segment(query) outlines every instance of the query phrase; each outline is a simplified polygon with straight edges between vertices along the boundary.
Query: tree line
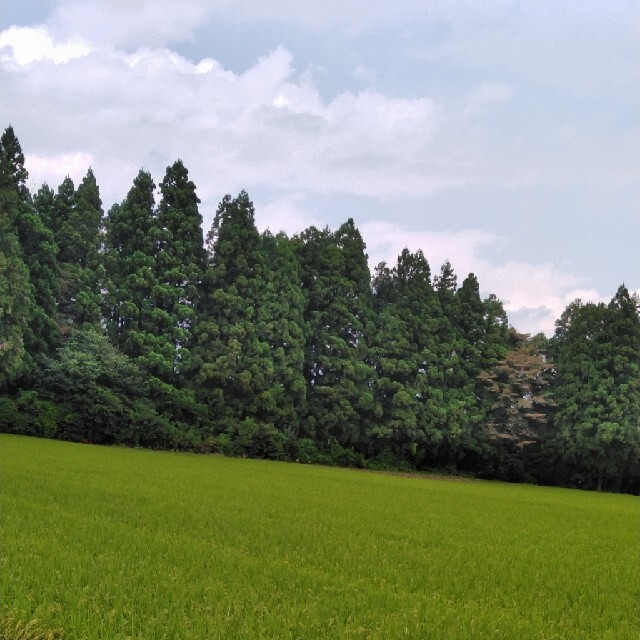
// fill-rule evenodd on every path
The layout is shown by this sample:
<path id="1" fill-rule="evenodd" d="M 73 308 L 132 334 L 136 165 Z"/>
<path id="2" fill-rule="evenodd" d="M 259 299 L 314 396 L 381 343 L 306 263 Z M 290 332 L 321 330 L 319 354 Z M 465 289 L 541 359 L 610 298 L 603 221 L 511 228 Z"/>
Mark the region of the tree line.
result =
<path id="1" fill-rule="evenodd" d="M 478 279 L 471 273 L 460 284 L 449 261 L 434 274 L 422 251 L 403 250 L 394 265 L 381 263 L 371 275 L 362 237 L 351 218 L 335 231 L 311 227 L 293 237 L 256 230 L 253 205 L 247 193 L 224 197 L 205 237 L 195 186 L 181 160 L 168 167 L 158 190 L 150 173 L 140 170 L 125 198 L 105 212 L 91 168 L 77 187 L 68 176 L 55 191 L 45 183 L 36 193 L 29 192 L 23 152 L 11 126 L 0 138 L 0 431 L 85 442 L 197 451 L 374 468 L 427 470 L 435 468 L 498 479 L 628 491 L 640 489 L 640 323 L 638 299 L 622 285 L 609 304 L 572 302 L 557 322 L 554 337 L 524 335 L 510 327 L 502 304 L 493 294 L 482 300 Z"/>

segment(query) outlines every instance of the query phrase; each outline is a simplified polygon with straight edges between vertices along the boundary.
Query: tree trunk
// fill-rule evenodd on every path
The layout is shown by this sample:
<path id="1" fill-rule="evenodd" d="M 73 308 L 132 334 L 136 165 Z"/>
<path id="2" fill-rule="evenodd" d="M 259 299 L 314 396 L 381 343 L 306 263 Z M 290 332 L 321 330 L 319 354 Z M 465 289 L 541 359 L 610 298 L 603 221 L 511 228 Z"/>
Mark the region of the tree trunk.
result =
<path id="1" fill-rule="evenodd" d="M 603 481 L 603 475 L 601 471 L 598 472 L 596 489 L 598 492 L 602 491 Z"/>

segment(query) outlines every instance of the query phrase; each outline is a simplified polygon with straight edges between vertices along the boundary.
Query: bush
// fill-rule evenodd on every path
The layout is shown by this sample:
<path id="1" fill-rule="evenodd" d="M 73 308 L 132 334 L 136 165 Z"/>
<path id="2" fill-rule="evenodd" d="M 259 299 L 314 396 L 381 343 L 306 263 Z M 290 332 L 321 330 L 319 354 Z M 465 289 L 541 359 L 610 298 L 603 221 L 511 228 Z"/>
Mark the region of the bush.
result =
<path id="1" fill-rule="evenodd" d="M 29 427 L 33 434 L 39 437 L 52 438 L 56 436 L 61 413 L 57 406 L 51 401 L 41 399 L 36 391 L 21 391 L 17 399 L 17 406 L 21 413 L 26 417 Z"/>
<path id="2" fill-rule="evenodd" d="M 376 470 L 412 471 L 411 465 L 405 460 L 400 457 L 388 447 L 386 447 L 374 457 L 366 461 L 366 468 Z"/>
<path id="3" fill-rule="evenodd" d="M 327 457 L 330 464 L 343 467 L 365 468 L 365 464 L 364 455 L 353 450 L 342 447 L 335 439 L 330 444 L 327 453 Z"/>
<path id="4" fill-rule="evenodd" d="M 293 453 L 293 459 L 303 463 L 319 463 L 321 456 L 316 444 L 313 440 L 306 438 L 301 438 L 296 441 Z"/>
<path id="5" fill-rule="evenodd" d="M 0 400 L 0 431 L 7 433 L 27 434 L 28 430 L 26 417 L 20 413 L 16 403 L 13 399 L 3 396 Z"/>
<path id="6" fill-rule="evenodd" d="M 270 423 L 259 423 L 249 417 L 241 422 L 238 426 L 234 443 L 234 448 L 237 454 L 244 455 L 255 458 L 261 458 L 279 460 L 285 460 L 285 450 L 286 437 L 280 432 Z"/>
<path id="7" fill-rule="evenodd" d="M 41 399 L 36 391 L 20 391 L 16 399 L 5 397 L 0 398 L 0 431 L 15 434 L 52 438 L 58 434 L 58 425 L 61 418 L 61 412 L 51 401 Z"/>

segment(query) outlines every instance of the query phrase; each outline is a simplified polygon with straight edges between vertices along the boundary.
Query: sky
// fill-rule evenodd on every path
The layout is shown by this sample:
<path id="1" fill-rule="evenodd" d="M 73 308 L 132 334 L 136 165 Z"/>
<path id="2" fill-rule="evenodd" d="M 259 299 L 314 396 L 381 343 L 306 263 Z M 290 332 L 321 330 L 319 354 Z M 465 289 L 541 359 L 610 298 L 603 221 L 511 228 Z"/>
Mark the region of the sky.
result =
<path id="1" fill-rule="evenodd" d="M 422 249 L 435 276 L 448 259 L 461 282 L 471 271 L 477 276 L 483 297 L 494 292 L 504 303 L 511 324 L 524 333 L 553 333 L 555 321 L 572 300 L 609 301 L 621 284 L 640 292 L 640 2 L 636 0 L 367 0 L 180 0 L 0 0 L 0 127 L 13 126 L 24 151 L 32 191 L 45 182 L 55 189 L 68 174 L 78 184 L 90 166 L 98 180 L 105 209 L 124 198 L 141 167 L 160 183 L 168 165 L 181 158 L 196 185 L 206 234 L 222 196 L 245 189 L 255 204 L 258 228 L 296 233 L 312 225 L 333 229 L 352 217 L 366 242 L 371 268 L 384 260 L 392 266 L 402 248 Z"/>

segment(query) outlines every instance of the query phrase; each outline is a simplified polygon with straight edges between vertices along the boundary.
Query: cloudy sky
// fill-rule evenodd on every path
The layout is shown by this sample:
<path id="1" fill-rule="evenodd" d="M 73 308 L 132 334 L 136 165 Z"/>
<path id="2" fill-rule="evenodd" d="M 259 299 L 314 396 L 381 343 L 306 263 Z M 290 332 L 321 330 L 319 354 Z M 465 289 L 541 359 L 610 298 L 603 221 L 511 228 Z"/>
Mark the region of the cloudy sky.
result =
<path id="1" fill-rule="evenodd" d="M 35 0 L 16 2 L 0 2 L 0 126 L 12 125 L 22 145 L 33 190 L 45 181 L 55 188 L 67 174 L 77 182 L 91 165 L 100 185 L 105 208 L 124 197 L 141 166 L 160 183 L 167 165 L 181 157 L 197 186 L 207 229 L 222 195 L 246 189 L 255 203 L 258 226 L 293 233 L 312 224 L 334 228 L 352 216 L 367 244 L 372 267 L 383 259 L 393 264 L 402 247 L 422 248 L 434 272 L 449 258 L 461 282 L 470 271 L 478 276 L 483 294 L 496 293 L 504 302 L 512 324 L 522 331 L 552 333 L 554 321 L 572 299 L 609 300 L 621 282 L 640 290 L 640 2 L 636 0 L 367 0 Z"/>

